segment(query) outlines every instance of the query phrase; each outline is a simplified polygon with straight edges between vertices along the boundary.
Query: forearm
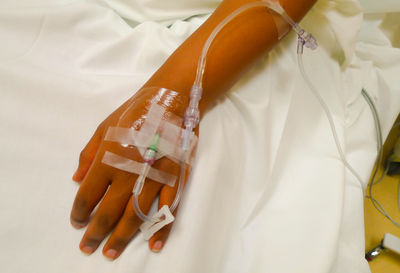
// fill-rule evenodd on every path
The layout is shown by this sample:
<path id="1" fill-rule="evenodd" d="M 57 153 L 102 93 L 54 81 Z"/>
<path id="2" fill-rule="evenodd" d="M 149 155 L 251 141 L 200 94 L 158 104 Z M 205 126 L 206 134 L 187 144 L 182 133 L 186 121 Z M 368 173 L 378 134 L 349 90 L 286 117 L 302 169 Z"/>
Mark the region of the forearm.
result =
<path id="1" fill-rule="evenodd" d="M 278 32 L 276 24 L 271 14 L 266 7 L 250 9 L 240 15 L 227 25 L 216 38 L 209 51 L 203 82 L 203 96 L 200 106 L 201 110 L 205 110 L 209 104 L 222 94 L 228 91 L 246 70 L 261 56 L 275 46 L 278 42 Z M 148 81 L 144 86 L 158 86 L 168 88 L 180 92 L 183 96 L 187 96 L 194 81 L 198 62 L 203 46 L 210 34 L 219 23 L 232 12 L 247 3 L 258 0 L 224 0 L 205 23 L 195 32 L 177 49 Z M 282 6 L 293 20 L 298 21 L 303 17 L 317 0 L 279 0 Z"/>

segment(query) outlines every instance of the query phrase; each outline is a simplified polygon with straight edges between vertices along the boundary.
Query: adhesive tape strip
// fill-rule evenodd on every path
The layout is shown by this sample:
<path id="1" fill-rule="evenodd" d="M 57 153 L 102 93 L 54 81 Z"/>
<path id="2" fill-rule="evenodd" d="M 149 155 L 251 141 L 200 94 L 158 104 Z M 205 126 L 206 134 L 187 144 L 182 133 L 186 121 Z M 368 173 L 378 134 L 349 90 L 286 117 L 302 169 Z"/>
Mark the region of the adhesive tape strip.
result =
<path id="1" fill-rule="evenodd" d="M 160 135 L 159 142 L 157 147 L 158 151 L 156 154 L 156 160 L 164 156 L 166 156 L 177 163 L 184 162 L 190 164 L 189 158 L 183 158 L 184 152 L 180 146 L 182 132 L 182 128 L 178 125 L 183 123 L 181 118 L 169 112 L 166 112 L 164 107 L 155 103 L 150 106 L 150 108 L 145 121 L 139 131 L 132 128 L 109 127 L 103 140 L 117 142 L 123 145 L 131 145 L 136 146 L 142 155 L 144 155 L 145 149 L 149 147 L 157 131 Z M 192 150 L 197 141 L 197 137 L 193 134 L 190 149 Z M 163 119 L 164 115 L 168 116 L 168 121 Z"/>
<path id="2" fill-rule="evenodd" d="M 137 147 L 141 155 L 143 156 L 145 152 L 148 147 L 146 144 L 139 145 L 136 140 L 138 135 L 139 131 L 134 130 L 133 128 L 111 127 L 109 127 L 104 138 L 105 141 L 117 142 L 124 146 L 132 145 Z M 156 160 L 166 155 L 161 151 L 159 151 L 156 155 Z M 151 139 L 155 136 L 153 135 L 149 135 L 147 136 L 150 140 Z"/>
<path id="3" fill-rule="evenodd" d="M 104 138 L 105 141 L 117 142 L 123 145 L 129 145 L 138 146 L 135 140 L 138 133 L 139 132 L 131 128 L 113 127 L 109 127 Z"/>
<path id="4" fill-rule="evenodd" d="M 165 108 L 161 106 L 156 103 L 155 103 L 153 104 L 152 104 L 147 115 L 147 117 L 137 134 L 135 140 L 136 145 L 142 147 L 146 147 L 150 146 L 154 136 L 156 134 L 163 116 L 165 112 Z"/>
<path id="5" fill-rule="evenodd" d="M 184 153 L 180 146 L 180 138 L 182 129 L 172 124 L 168 124 L 170 125 L 164 127 L 165 129 L 161 134 L 159 141 L 158 147 L 158 151 L 156 155 L 156 159 L 166 156 L 175 162 L 185 161 L 185 163 L 190 164 L 189 159 L 182 159 Z M 139 148 L 147 148 L 146 143 L 140 142 L 138 144 L 137 137 L 140 133 L 142 139 L 151 139 L 155 136 L 153 135 L 142 132 L 137 131 L 132 128 L 109 127 L 104 138 L 105 141 L 119 142 L 122 145 L 131 145 L 136 146 Z M 196 137 L 193 133 L 190 150 L 192 150 L 196 144 L 197 140 L 197 135 Z M 142 155 L 145 150 L 139 149 Z M 175 138 L 174 143 L 169 141 Z"/>
<path id="6" fill-rule="evenodd" d="M 154 214 L 153 218 L 155 219 L 159 219 L 161 218 L 162 220 L 158 222 L 154 221 L 155 222 L 145 222 L 139 227 L 142 232 L 145 240 L 149 240 L 153 235 L 155 233 L 165 226 L 173 222 L 175 218 L 174 217 L 169 209 L 167 205 L 164 205 L 158 212 Z"/>
<path id="7" fill-rule="evenodd" d="M 144 167 L 144 164 L 124 157 L 118 155 L 108 151 L 106 151 L 102 159 L 102 163 L 110 166 L 127 172 L 134 173 L 140 175 Z M 150 168 L 147 177 L 157 182 L 165 184 L 172 187 L 175 185 L 176 180 L 176 176 L 173 175 L 154 168 Z"/>

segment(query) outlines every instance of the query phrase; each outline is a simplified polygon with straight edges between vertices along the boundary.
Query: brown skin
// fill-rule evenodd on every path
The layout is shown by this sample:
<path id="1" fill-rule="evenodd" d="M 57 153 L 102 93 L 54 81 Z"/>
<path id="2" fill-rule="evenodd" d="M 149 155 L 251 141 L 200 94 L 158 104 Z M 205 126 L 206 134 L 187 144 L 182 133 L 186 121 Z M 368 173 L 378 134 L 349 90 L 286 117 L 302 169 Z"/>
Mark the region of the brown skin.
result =
<path id="1" fill-rule="evenodd" d="M 94 252 L 103 239 L 112 231 L 111 235 L 103 249 L 103 255 L 114 260 L 119 256 L 137 231 L 141 223 L 133 210 L 131 193 L 137 175 L 127 173 L 100 163 L 106 150 L 137 161 L 141 161 L 140 154 L 134 149 L 124 148 L 118 144 L 103 141 L 104 135 L 109 126 L 115 126 L 121 114 L 130 103 L 126 102 L 101 123 L 93 136 L 81 153 L 78 168 L 72 179 L 82 183 L 75 199 L 71 213 L 71 222 L 74 227 L 81 228 L 89 224 L 80 244 L 81 250 L 88 254 Z M 238 79 L 251 67 L 254 62 L 278 43 L 278 35 L 275 22 L 271 14 L 264 8 L 254 8 L 240 15 L 223 29 L 213 43 L 209 51 L 203 84 L 204 90 L 200 108 L 202 113 L 207 110 L 215 99 L 227 92 Z M 206 22 L 181 45 L 153 75 L 143 87 L 158 86 L 179 91 L 178 95 L 166 109 L 172 113 L 182 116 L 188 101 L 188 95 L 194 80 L 198 61 L 202 47 L 212 30 L 228 15 L 241 6 L 255 0 L 224 0 Z M 155 197 L 159 194 L 159 207 L 172 204 L 176 189 L 149 180 L 145 185 L 139 199 L 140 206 L 144 212 L 148 211 Z M 133 106 L 124 119 L 127 125 L 142 120 L 150 102 L 156 95 L 155 91 L 140 89 L 132 99 Z M 317 0 L 280 0 L 281 4 L 289 15 L 296 21 L 300 20 Z M 172 226 L 171 223 L 153 235 L 149 242 L 149 248 L 155 252 L 159 252 L 165 244 Z M 177 175 L 178 168 L 175 163 L 165 157 L 156 162 L 154 167 Z M 94 215 L 90 218 L 93 209 L 105 195 Z"/>

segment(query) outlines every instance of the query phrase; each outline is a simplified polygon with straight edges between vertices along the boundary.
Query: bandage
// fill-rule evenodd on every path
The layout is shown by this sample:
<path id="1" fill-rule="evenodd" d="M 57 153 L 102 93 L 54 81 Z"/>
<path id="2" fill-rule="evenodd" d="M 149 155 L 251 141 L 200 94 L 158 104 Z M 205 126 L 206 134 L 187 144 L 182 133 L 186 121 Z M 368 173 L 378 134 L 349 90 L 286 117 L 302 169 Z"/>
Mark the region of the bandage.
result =
<path id="1" fill-rule="evenodd" d="M 143 171 L 144 167 L 144 164 L 118 155 L 110 152 L 106 151 L 102 159 L 102 163 L 113 167 L 123 171 L 140 175 Z M 147 176 L 151 179 L 155 181 L 160 183 L 165 184 L 171 187 L 174 187 L 176 180 L 176 176 L 173 175 L 154 168 L 151 168 L 148 173 Z"/>
<path id="2" fill-rule="evenodd" d="M 153 104 L 150 108 L 146 119 L 140 130 L 136 130 L 133 128 L 109 127 L 104 138 L 105 141 L 117 142 L 125 146 L 129 145 L 136 146 L 143 157 L 146 148 L 150 146 L 153 136 L 158 132 L 160 133 L 160 137 L 158 147 L 158 151 L 155 159 L 157 160 L 165 156 L 177 163 L 183 161 L 187 164 L 191 163 L 191 157 L 184 157 L 184 153 L 180 144 L 183 129 L 175 124 L 174 123 L 179 120 L 180 120 L 182 124 L 182 119 L 171 113 L 168 113 L 168 120 L 162 118 L 166 115 L 165 108 L 157 104 Z M 189 151 L 191 151 L 197 143 L 197 136 L 191 135 Z M 168 121 L 173 119 L 174 124 Z"/>

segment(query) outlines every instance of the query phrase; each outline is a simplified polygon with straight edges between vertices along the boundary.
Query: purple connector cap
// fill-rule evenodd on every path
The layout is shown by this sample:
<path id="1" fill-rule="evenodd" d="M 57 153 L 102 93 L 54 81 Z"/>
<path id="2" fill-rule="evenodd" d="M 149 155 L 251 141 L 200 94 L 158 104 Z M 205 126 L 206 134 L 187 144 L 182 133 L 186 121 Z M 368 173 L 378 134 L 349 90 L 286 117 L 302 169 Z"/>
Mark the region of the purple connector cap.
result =
<path id="1" fill-rule="evenodd" d="M 304 33 L 306 34 L 306 36 L 304 39 L 302 36 L 302 40 L 303 39 L 305 43 L 304 42 L 305 47 L 310 48 L 312 50 L 314 50 L 318 48 L 318 44 L 316 40 L 312 35 L 313 34 L 308 33 Z"/>
<path id="2" fill-rule="evenodd" d="M 298 38 L 299 42 L 298 43 L 301 47 L 300 49 L 298 47 L 298 53 L 299 51 L 300 50 L 302 52 L 302 46 L 304 46 L 311 49 L 312 50 L 314 50 L 318 48 L 318 44 L 316 40 L 313 36 L 312 34 L 307 32 L 303 29 L 297 24 L 292 28 L 296 31 L 297 35 L 298 33 Z"/>
<path id="3" fill-rule="evenodd" d="M 316 39 L 310 34 L 305 32 L 303 33 L 298 35 L 297 52 L 299 54 L 303 54 L 303 50 L 304 46 L 311 49 L 311 50 L 315 50 L 318 46 Z"/>

